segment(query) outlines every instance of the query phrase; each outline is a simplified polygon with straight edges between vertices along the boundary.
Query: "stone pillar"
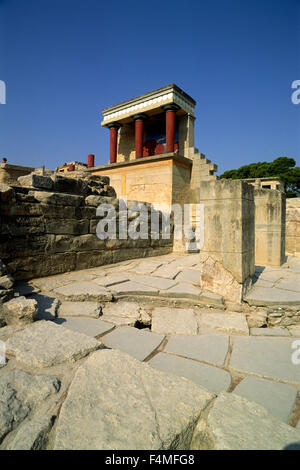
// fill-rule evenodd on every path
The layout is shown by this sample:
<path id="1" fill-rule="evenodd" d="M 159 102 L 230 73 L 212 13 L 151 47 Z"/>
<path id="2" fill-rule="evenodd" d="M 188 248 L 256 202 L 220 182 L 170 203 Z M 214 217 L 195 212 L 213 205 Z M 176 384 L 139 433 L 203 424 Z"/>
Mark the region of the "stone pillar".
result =
<path id="1" fill-rule="evenodd" d="M 285 261 L 285 232 L 286 198 L 285 193 L 277 190 L 267 189 L 254 189 L 255 210 L 255 264 L 266 266 L 281 266 Z"/>
<path id="2" fill-rule="evenodd" d="M 120 126 L 118 123 L 113 123 L 108 126 L 110 130 L 110 163 L 116 163 L 117 159 L 117 140 L 118 130 Z"/>
<path id="3" fill-rule="evenodd" d="M 223 296 L 225 300 L 238 303 L 251 284 L 251 278 L 255 271 L 254 258 L 254 240 L 255 220 L 254 187 L 240 180 L 219 179 L 221 180 L 200 180 L 199 202 L 204 205 L 204 242 L 200 252 L 200 260 L 204 262 L 201 274 L 201 285 L 203 289 L 218 293 Z"/>
<path id="4" fill-rule="evenodd" d="M 174 152 L 174 147 L 175 127 L 175 123 L 176 111 L 178 108 L 178 106 L 173 104 L 171 105 L 165 105 L 164 109 L 166 113 L 166 152 Z"/>
<path id="5" fill-rule="evenodd" d="M 144 122 L 146 118 L 146 116 L 142 114 L 138 114 L 132 117 L 135 121 L 135 148 L 136 158 L 142 158 L 143 156 L 143 150 L 144 130 Z"/>

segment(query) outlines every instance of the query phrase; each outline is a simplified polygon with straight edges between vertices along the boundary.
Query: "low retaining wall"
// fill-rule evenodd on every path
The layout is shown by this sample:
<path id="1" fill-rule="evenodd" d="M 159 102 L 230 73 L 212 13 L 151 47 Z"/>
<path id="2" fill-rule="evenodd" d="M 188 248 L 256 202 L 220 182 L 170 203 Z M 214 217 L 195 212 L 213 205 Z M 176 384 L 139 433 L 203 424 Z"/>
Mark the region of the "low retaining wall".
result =
<path id="1" fill-rule="evenodd" d="M 1 222 L 0 249 L 0 257 L 6 265 L 10 274 L 17 280 L 34 278 L 113 263 L 129 259 L 165 254 L 171 252 L 173 248 L 172 240 L 164 240 L 160 237 L 157 241 L 150 238 L 133 240 L 129 238 L 124 240 L 114 239 L 100 240 L 96 234 L 96 228 L 100 219 L 96 214 L 96 208 L 102 203 L 112 203 L 118 214 L 119 202 L 114 196 L 103 196 L 97 195 L 97 183 L 99 188 L 98 193 L 106 193 L 102 190 L 108 183 L 108 178 L 101 177 L 90 183 L 82 180 L 60 177 L 50 178 L 40 176 L 31 181 L 31 187 L 9 187 L 3 184 L 0 188 L 0 218 Z M 114 194 L 113 189 L 108 186 L 108 194 Z M 148 216 L 150 212 L 150 205 L 147 205 Z M 138 213 L 131 218 L 137 217 Z"/>

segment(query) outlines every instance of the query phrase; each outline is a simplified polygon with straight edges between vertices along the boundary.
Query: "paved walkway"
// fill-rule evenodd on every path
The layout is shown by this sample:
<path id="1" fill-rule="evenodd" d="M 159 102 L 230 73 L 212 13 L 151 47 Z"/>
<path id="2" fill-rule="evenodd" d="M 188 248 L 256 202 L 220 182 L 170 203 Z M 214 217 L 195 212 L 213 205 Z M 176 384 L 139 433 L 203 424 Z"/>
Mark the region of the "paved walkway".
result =
<path id="1" fill-rule="evenodd" d="M 31 287 L 19 285 L 19 292 L 37 299 L 39 306 L 39 318 L 50 320 L 76 333 L 81 333 L 101 341 L 106 347 L 123 351 L 141 361 L 147 362 L 154 368 L 185 377 L 215 393 L 226 391 L 243 396 L 262 405 L 277 418 L 294 426 L 300 419 L 300 364 L 293 363 L 292 358 L 298 358 L 296 349 L 300 347 L 300 327 L 280 328 L 249 328 L 244 314 L 224 312 L 222 298 L 202 292 L 199 285 L 201 266 L 198 255 L 178 256 L 172 254 L 160 257 L 136 260 L 33 280 Z M 300 260 L 291 260 L 281 268 L 257 268 L 257 281 L 246 299 L 254 303 L 259 292 L 279 292 L 278 298 L 285 299 L 292 293 L 299 296 Z M 166 306 L 160 301 L 167 298 L 178 300 L 190 300 L 192 305 Z M 214 310 L 203 306 L 208 299 L 214 304 Z M 113 299 L 117 301 L 105 302 L 101 307 L 99 303 Z"/>
<path id="2" fill-rule="evenodd" d="M 289 257 L 287 262 L 279 268 L 267 267 L 263 267 L 257 266 L 255 274 L 255 283 L 253 287 L 245 297 L 245 300 L 251 305 L 255 305 L 259 306 L 279 304 L 284 305 L 300 305 L 300 258 L 295 258 Z"/>

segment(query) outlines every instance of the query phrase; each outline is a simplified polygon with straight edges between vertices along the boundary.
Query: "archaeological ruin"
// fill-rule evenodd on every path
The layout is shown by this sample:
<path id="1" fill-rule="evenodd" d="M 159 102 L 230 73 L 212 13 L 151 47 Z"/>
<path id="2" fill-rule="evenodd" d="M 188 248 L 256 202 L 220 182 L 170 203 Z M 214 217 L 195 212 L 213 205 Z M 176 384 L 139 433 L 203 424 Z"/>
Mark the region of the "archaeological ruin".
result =
<path id="1" fill-rule="evenodd" d="M 280 178 L 249 180 L 218 179 L 217 166 L 195 147 L 195 100 L 177 86 L 172 84 L 104 109 L 101 125 L 110 143 L 109 163 L 96 166 L 96 155 L 89 154 L 86 163 L 75 161 L 64 163 L 57 169 L 23 167 L 3 160 L 0 166 L 0 394 L 0 449 L 200 450 L 207 449 L 283 449 L 300 441 L 300 198 L 287 199 Z"/>

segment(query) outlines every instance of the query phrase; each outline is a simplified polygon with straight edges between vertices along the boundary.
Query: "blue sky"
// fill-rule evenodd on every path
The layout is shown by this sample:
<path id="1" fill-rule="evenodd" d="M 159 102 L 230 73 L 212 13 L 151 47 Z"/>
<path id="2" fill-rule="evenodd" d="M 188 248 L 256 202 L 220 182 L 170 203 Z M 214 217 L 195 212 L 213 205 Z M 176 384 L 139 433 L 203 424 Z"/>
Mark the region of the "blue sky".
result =
<path id="1" fill-rule="evenodd" d="M 5 80 L 7 87 L 7 104 L 0 106 L 0 157 L 6 156 L 9 163 L 54 168 L 64 162 L 75 160 L 86 161 L 87 154 L 95 153 L 97 165 L 108 163 L 109 139 L 108 130 L 101 128 L 101 109 L 170 83 L 175 83 L 197 100 L 195 146 L 219 166 L 219 172 L 257 161 L 270 161 L 279 156 L 293 157 L 300 165 L 300 106 L 291 103 L 291 83 L 300 78 L 300 0 L 188 0 L 184 1 L 168 0 L 145 2 L 133 0 L 106 2 L 98 0 L 0 0 L 0 80 Z"/>

